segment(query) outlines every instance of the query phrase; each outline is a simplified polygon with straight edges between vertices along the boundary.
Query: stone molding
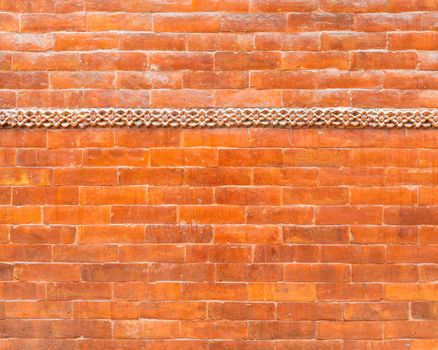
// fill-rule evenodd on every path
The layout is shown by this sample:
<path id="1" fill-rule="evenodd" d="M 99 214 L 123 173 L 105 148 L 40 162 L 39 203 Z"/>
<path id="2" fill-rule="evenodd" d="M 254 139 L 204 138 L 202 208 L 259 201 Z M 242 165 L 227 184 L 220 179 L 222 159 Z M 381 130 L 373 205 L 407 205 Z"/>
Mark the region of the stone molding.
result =
<path id="1" fill-rule="evenodd" d="M 216 128 L 249 127 L 298 128 L 322 127 L 341 128 L 438 128 L 438 109 L 366 109 L 344 108 L 311 108 L 307 109 L 285 108 L 192 108 L 188 109 L 156 108 L 136 109 L 132 108 L 124 109 L 72 109 L 60 110 L 35 108 L 37 109 L 26 109 L 0 110 L 0 128 L 49 128 L 54 129 L 100 127 L 127 127 L 150 128 L 158 127 L 175 128 Z"/>

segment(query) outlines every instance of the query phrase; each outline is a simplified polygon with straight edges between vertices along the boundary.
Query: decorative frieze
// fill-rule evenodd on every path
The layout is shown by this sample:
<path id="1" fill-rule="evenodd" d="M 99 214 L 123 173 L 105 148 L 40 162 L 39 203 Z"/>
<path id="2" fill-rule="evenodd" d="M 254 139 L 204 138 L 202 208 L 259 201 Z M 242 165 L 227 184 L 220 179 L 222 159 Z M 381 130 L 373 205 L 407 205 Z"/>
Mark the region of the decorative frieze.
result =
<path id="1" fill-rule="evenodd" d="M 76 128 L 99 127 L 128 127 L 151 128 L 156 127 L 179 128 L 216 128 L 249 127 L 300 128 L 321 127 L 344 128 L 438 128 L 438 109 L 427 110 L 421 109 L 363 109 L 341 108 L 317 108 L 305 109 L 283 108 L 226 108 L 162 109 L 149 108 L 151 109 L 81 109 L 73 110 L 29 109 L 0 110 L 0 128 Z"/>

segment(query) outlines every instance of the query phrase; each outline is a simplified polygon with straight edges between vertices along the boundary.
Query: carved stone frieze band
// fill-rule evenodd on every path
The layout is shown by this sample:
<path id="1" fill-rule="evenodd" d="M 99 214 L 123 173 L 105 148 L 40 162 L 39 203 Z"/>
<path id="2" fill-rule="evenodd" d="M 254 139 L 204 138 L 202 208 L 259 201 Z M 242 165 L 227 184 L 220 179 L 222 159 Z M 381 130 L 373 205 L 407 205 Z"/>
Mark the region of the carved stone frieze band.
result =
<path id="1" fill-rule="evenodd" d="M 341 128 L 438 128 L 438 109 L 427 110 L 423 109 L 364 109 L 342 108 L 314 108 L 306 109 L 284 108 L 205 108 L 183 109 L 152 108 L 148 109 L 79 109 L 63 110 L 41 109 L 28 109 L 0 110 L 0 128 L 76 128 L 99 127 L 129 127 L 206 128 L 259 127 L 294 128 L 324 127 Z"/>

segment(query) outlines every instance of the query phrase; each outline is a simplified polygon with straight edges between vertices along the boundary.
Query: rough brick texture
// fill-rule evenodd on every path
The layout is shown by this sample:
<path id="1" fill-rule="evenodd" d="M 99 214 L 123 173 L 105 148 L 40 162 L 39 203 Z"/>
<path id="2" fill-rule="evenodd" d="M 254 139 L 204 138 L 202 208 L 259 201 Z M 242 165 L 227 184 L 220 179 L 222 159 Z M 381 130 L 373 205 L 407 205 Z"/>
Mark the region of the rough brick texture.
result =
<path id="1" fill-rule="evenodd" d="M 0 108 L 43 107 L 75 108 L 84 107 L 277 107 L 386 107 L 401 108 L 438 107 L 438 14 L 438 2 L 434 0 L 0 0 Z"/>
<path id="2" fill-rule="evenodd" d="M 221 129 L 217 130 L 125 129 L 80 130 L 1 130 L 0 144 L 0 349 L 88 350 L 105 349 L 212 350 L 229 349 L 420 350 L 438 348 L 438 191 L 438 137 L 435 130 L 353 130 Z"/>

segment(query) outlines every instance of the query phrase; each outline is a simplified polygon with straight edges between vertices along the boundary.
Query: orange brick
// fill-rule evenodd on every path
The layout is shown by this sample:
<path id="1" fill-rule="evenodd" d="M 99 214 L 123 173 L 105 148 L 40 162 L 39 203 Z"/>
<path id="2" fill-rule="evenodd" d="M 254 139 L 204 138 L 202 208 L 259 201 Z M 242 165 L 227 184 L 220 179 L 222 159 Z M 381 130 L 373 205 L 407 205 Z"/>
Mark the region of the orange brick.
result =
<path id="1" fill-rule="evenodd" d="M 148 54 L 141 52 L 117 52 L 109 51 L 107 52 L 103 51 L 101 52 L 86 52 L 80 54 L 80 58 L 79 69 L 86 71 L 97 71 L 120 70 L 138 70 L 143 71 L 148 69 Z"/>
<path id="2" fill-rule="evenodd" d="M 350 273 L 350 269 L 347 265 L 335 264 L 289 264 L 284 266 L 284 281 L 295 282 L 348 282 L 351 280 Z"/>
<path id="3" fill-rule="evenodd" d="M 392 321 L 385 324 L 384 333 L 385 338 L 389 339 L 408 338 L 416 338 L 435 339 L 436 335 L 437 327 L 437 323 L 433 321 Z"/>
<path id="4" fill-rule="evenodd" d="M 257 262 L 303 262 L 320 262 L 320 250 L 318 246 L 312 245 L 259 245 L 255 247 L 254 256 L 254 261 Z"/>
<path id="5" fill-rule="evenodd" d="M 283 226 L 283 238 L 284 242 L 288 243 L 303 244 L 330 244 L 349 243 L 349 233 L 347 227 L 341 226 L 338 227 L 334 226 L 314 226 L 316 227 L 308 226 Z"/>
<path id="6" fill-rule="evenodd" d="M 110 207 L 88 206 L 46 206 L 44 209 L 44 223 L 47 224 L 104 224 L 110 222 Z"/>
<path id="7" fill-rule="evenodd" d="M 198 108 L 212 106 L 214 99 L 214 95 L 212 91 L 206 90 L 180 89 L 182 90 L 153 90 L 151 93 L 151 103 L 152 107 L 156 107 L 163 108 L 167 107 L 176 108 L 190 108 L 188 107 Z"/>
<path id="8" fill-rule="evenodd" d="M 221 30 L 225 32 L 280 32 L 285 31 L 287 24 L 287 19 L 285 14 L 228 14 L 223 17 L 222 21 Z"/>
<path id="9" fill-rule="evenodd" d="M 154 30 L 157 32 L 178 32 L 176 33 L 187 32 L 191 33 L 196 32 L 219 32 L 221 27 L 221 19 L 219 15 L 206 13 L 201 13 L 187 14 L 183 13 L 181 14 L 160 14 L 154 16 Z"/>
<path id="10" fill-rule="evenodd" d="M 430 244 L 437 244 L 438 242 L 438 228 L 434 226 L 422 226 L 421 228 L 420 226 L 419 239 L 420 243 L 425 245 Z"/>
<path id="11" fill-rule="evenodd" d="M 251 51 L 255 48 L 251 34 L 229 33 L 186 33 L 187 50 L 190 51 Z"/>
<path id="12" fill-rule="evenodd" d="M 150 68 L 153 70 L 163 71 L 168 70 L 181 70 L 185 69 L 190 70 L 202 70 L 206 71 L 213 70 L 213 55 L 209 53 L 181 52 L 165 52 L 161 53 L 152 53 L 150 56 Z"/>
<path id="13" fill-rule="evenodd" d="M 315 331 L 314 326 L 311 322 L 278 321 L 277 321 L 259 321 L 255 322 L 251 322 L 249 325 L 249 337 L 252 339 L 278 339 L 301 338 L 311 338 Z"/>
<path id="14" fill-rule="evenodd" d="M 92 31 L 108 31 L 112 30 L 135 31 L 151 31 L 152 27 L 152 16 L 145 14 L 133 14 L 107 13 L 87 13 L 86 18 L 87 30 Z"/>
<path id="15" fill-rule="evenodd" d="M 349 245 L 329 245 L 321 247 L 321 261 L 325 262 L 340 263 L 351 263 L 355 264 L 360 263 L 373 263 L 380 264 L 386 262 L 386 251 L 385 247 L 381 246 L 371 246 Z"/>
<path id="16" fill-rule="evenodd" d="M 344 305 L 344 316 L 345 320 L 352 321 L 368 321 L 391 320 L 401 320 L 408 319 L 409 315 L 408 316 L 409 311 L 408 304 L 404 303 L 350 303 Z"/>
<path id="17" fill-rule="evenodd" d="M 144 228 L 141 226 L 118 226 L 112 225 L 110 226 L 83 226 L 79 227 L 78 232 L 78 238 L 81 243 L 123 243 L 144 242 Z"/>
<path id="18" fill-rule="evenodd" d="M 223 12 L 221 11 L 230 12 L 247 12 L 249 4 L 247 0 L 225 0 L 221 1 L 213 0 L 192 0 L 192 6 L 195 11 L 207 12 Z"/>
<path id="19" fill-rule="evenodd" d="M 148 193 L 148 202 L 151 204 L 211 204 L 213 203 L 213 190 L 210 188 L 202 188 L 180 187 L 150 187 Z"/>
<path id="20" fill-rule="evenodd" d="M 245 282 L 243 281 L 260 282 L 270 282 L 281 281 L 283 278 L 283 269 L 281 265 L 277 264 L 255 264 L 251 265 L 235 264 L 222 264 L 216 266 L 217 275 L 217 279 L 221 281 L 238 281 Z"/>
<path id="21" fill-rule="evenodd" d="M 83 245 L 79 246 L 69 245 L 59 245 L 54 247 L 53 252 L 53 260 L 61 262 L 112 262 L 117 260 L 118 256 L 117 247 L 109 245 Z"/>
<path id="22" fill-rule="evenodd" d="M 437 286 L 433 284 L 426 284 L 389 284 L 385 285 L 385 298 L 389 300 L 416 301 L 438 301 L 438 290 Z"/>
<path id="23" fill-rule="evenodd" d="M 205 167 L 212 166 L 217 166 L 217 150 L 208 148 L 167 148 L 163 149 L 154 149 L 150 151 L 150 166 L 201 166 Z"/>
<path id="24" fill-rule="evenodd" d="M 247 223 L 254 224 L 308 224 L 312 222 L 313 216 L 313 207 L 290 207 L 272 206 L 268 206 L 262 207 L 254 206 L 248 208 L 247 215 Z"/>
<path id="25" fill-rule="evenodd" d="M 33 168 L 14 168 L 2 167 L 0 170 L 0 185 L 27 186 L 31 185 L 34 186 L 44 186 L 50 184 L 50 172 L 48 169 L 40 168 L 41 169 Z"/>
<path id="26" fill-rule="evenodd" d="M 251 283 L 249 286 L 249 300 L 256 301 L 280 301 L 284 302 L 287 301 L 291 302 L 316 301 L 316 290 L 315 285 L 311 284 L 276 283 Z"/>
<path id="27" fill-rule="evenodd" d="M 223 204 L 251 205 L 269 204 L 274 205 L 280 205 L 281 195 L 280 189 L 276 188 L 256 187 L 222 187 L 215 190 L 215 197 L 216 203 Z"/>
<path id="28" fill-rule="evenodd" d="M 99 282 L 117 282 L 138 281 L 142 281 L 147 280 L 149 270 L 147 264 L 137 264 L 133 265 L 129 264 L 110 264 L 106 263 L 104 264 L 89 264 L 82 266 L 81 271 L 81 276 L 84 281 Z"/>
<path id="29" fill-rule="evenodd" d="M 66 302 L 62 301 L 31 301 L 33 302 L 25 301 L 21 301 L 19 302 L 15 301 L 13 302 L 9 302 L 5 304 L 5 316 L 10 319 L 31 318 L 35 319 L 54 318 L 59 318 L 63 319 L 71 317 L 70 305 Z"/>
<path id="30" fill-rule="evenodd" d="M 437 218 L 438 207 L 388 207 L 384 209 L 384 221 L 386 224 L 409 225 L 415 225 L 419 224 L 424 225 L 434 225 L 438 223 L 438 216 Z"/>
<path id="31" fill-rule="evenodd" d="M 360 302 L 369 301 L 379 301 L 383 299 L 383 285 L 379 284 L 367 283 L 329 283 L 318 285 L 317 291 L 318 301 L 356 301 Z"/>
<path id="32" fill-rule="evenodd" d="M 282 203 L 286 205 L 297 204 L 307 205 L 318 204 L 346 204 L 348 200 L 348 190 L 344 188 L 334 187 L 321 187 L 317 188 L 287 188 L 283 189 L 282 194 Z"/>
<path id="33" fill-rule="evenodd" d="M 385 52 L 353 52 L 351 59 L 351 68 L 354 70 L 359 70 L 363 69 L 367 70 L 392 69 L 414 69 L 417 64 L 417 54 L 414 52 L 397 53 L 391 52 Z"/>
<path id="34" fill-rule="evenodd" d="M 110 88 L 114 87 L 115 81 L 115 76 L 113 73 L 93 72 L 53 72 L 50 76 L 51 82 L 51 86 L 56 89 L 69 89 L 92 88 Z"/>
<path id="35" fill-rule="evenodd" d="M 176 225 L 147 225 L 145 231 L 145 241 L 152 243 L 206 243 L 211 242 L 213 234 L 213 230 L 211 226 L 207 225 L 197 225 L 195 226 L 181 223 Z"/>
<path id="36" fill-rule="evenodd" d="M 280 240 L 280 235 L 279 228 L 273 225 L 272 226 L 266 225 L 262 226 L 248 225 L 236 225 L 230 226 L 215 226 L 214 233 L 214 241 L 217 243 L 264 243 L 268 244 L 273 243 L 278 243 Z"/>
<path id="37" fill-rule="evenodd" d="M 324 150 L 302 149 L 289 149 L 284 151 L 284 163 L 288 166 L 309 167 L 322 166 L 320 167 L 341 166 L 345 166 L 350 164 L 350 160 L 351 154 L 349 150 L 323 149 Z"/>
<path id="38" fill-rule="evenodd" d="M 115 49 L 119 47 L 119 38 L 117 34 L 107 33 L 102 34 L 80 33 L 67 33 L 63 34 L 54 34 L 54 49 L 58 51 L 75 51 L 98 50 L 104 50 Z"/>
<path id="39" fill-rule="evenodd" d="M 256 0 L 252 5 L 252 10 L 255 12 L 310 12 L 316 9 L 318 5 L 317 1 L 313 0 L 307 1 L 294 1 L 282 0 L 278 1 L 268 0 Z"/>
<path id="40" fill-rule="evenodd" d="M 23 14 L 21 17 L 21 32 L 41 32 L 64 31 L 85 31 L 85 16 L 81 14 L 51 14 L 48 13 L 44 14 Z"/>
<path id="41" fill-rule="evenodd" d="M 33 243 L 37 244 L 46 243 L 57 243 L 64 244 L 73 243 L 75 239 L 75 228 L 68 226 L 55 226 L 19 225 L 11 228 L 10 237 L 11 242 L 18 243 Z"/>
<path id="42" fill-rule="evenodd" d="M 0 213 L 0 224 L 40 224 L 42 221 L 42 212 L 41 207 L 37 206 L 2 206 Z"/>
<path id="43" fill-rule="evenodd" d="M 355 33 L 351 34 L 339 33 L 323 33 L 322 36 L 322 42 L 321 42 L 323 50 L 333 50 L 346 51 L 355 50 L 386 49 L 387 44 L 386 35 L 385 33 Z"/>
<path id="44" fill-rule="evenodd" d="M 117 174 L 115 169 L 107 168 L 109 169 L 95 168 L 57 168 L 54 172 L 53 177 L 53 181 L 55 185 L 99 185 L 113 185 L 117 184 Z"/>
<path id="45" fill-rule="evenodd" d="M 15 274 L 17 279 L 21 281 L 48 281 L 52 282 L 57 281 L 80 281 L 80 265 L 54 264 L 34 264 L 24 265 L 25 264 L 15 266 Z"/>
<path id="46" fill-rule="evenodd" d="M 215 270 L 214 264 L 197 263 L 181 264 L 159 263 L 155 263 L 151 265 L 149 278 L 151 282 L 162 281 L 182 281 L 203 282 L 212 281 L 214 280 Z"/>
<path id="47" fill-rule="evenodd" d="M 112 186 L 110 187 L 82 187 L 80 190 L 80 203 L 85 205 L 96 204 L 146 204 L 146 189 L 141 187 L 118 187 Z"/>
<path id="48" fill-rule="evenodd" d="M 160 303 L 155 302 L 151 303 L 147 302 L 141 304 L 139 313 L 142 318 L 153 319 L 178 319 L 183 320 L 206 319 L 206 309 L 207 311 L 206 303 L 198 302 L 158 302 Z"/>
<path id="49" fill-rule="evenodd" d="M 353 321 L 351 322 L 322 322 L 318 324 L 318 338 L 323 339 L 382 339 L 382 324 L 377 322 L 367 322 Z"/>
<path id="50" fill-rule="evenodd" d="M 304 53 L 298 52 L 286 52 L 282 54 L 282 64 L 281 68 L 285 70 L 312 69 L 337 68 L 341 70 L 348 69 L 349 65 L 349 58 L 347 54 L 340 52 L 308 52 Z"/>
<path id="51" fill-rule="evenodd" d="M 114 223 L 146 223 L 144 222 L 160 224 L 161 223 L 176 223 L 176 208 L 171 206 L 162 206 L 164 207 L 156 206 L 113 206 L 111 210 L 111 222 Z"/>
<path id="52" fill-rule="evenodd" d="M 383 265 L 377 264 L 375 265 L 358 265 L 352 266 L 352 281 L 357 282 L 414 282 L 418 281 L 418 270 L 417 266 L 413 265 Z"/>
<path id="53" fill-rule="evenodd" d="M 120 176 L 120 185 L 147 185 L 158 186 L 162 185 L 173 186 L 178 186 L 183 184 L 184 169 L 164 168 L 123 168 L 119 170 Z"/>
<path id="54" fill-rule="evenodd" d="M 125 245 L 120 248 L 119 254 L 120 256 L 120 261 L 125 262 L 141 262 L 145 261 L 162 262 L 180 262 L 184 260 L 185 250 L 184 246 L 180 245 L 164 245 L 160 246 L 148 245 Z"/>
<path id="55" fill-rule="evenodd" d="M 278 319 L 283 320 L 311 321 L 314 320 L 342 320 L 342 313 L 341 304 L 335 303 L 279 303 L 278 306 Z"/>
<path id="56" fill-rule="evenodd" d="M 243 52 L 238 53 L 228 52 L 219 52 L 215 54 L 215 69 L 221 71 L 246 70 L 250 70 L 275 69 L 280 67 L 281 59 L 281 55 L 277 52 L 253 52 L 249 53 Z"/>
<path id="57" fill-rule="evenodd" d="M 394 246 L 388 246 L 388 262 L 392 263 L 397 262 L 402 262 L 406 263 L 410 262 L 419 263 L 437 263 L 438 259 L 436 255 L 438 247 L 432 245 L 430 246 Z"/>
<path id="58" fill-rule="evenodd" d="M 111 299 L 112 295 L 112 285 L 109 283 L 102 283 L 80 282 L 61 282 L 57 283 L 51 283 L 47 284 L 47 300 L 70 300 L 85 299 L 100 300 Z"/>
<path id="59" fill-rule="evenodd" d="M 382 224 L 382 209 L 377 206 L 321 206 L 316 211 L 316 222 L 319 224 L 331 225 L 335 224 L 351 224 L 355 225 L 362 224 Z"/>
<path id="60" fill-rule="evenodd" d="M 217 206 L 184 206 L 179 209 L 179 217 L 180 221 L 191 224 L 238 224 L 244 222 L 244 208 L 237 206 L 229 206 L 225 205 L 221 206 L 219 205 Z"/>
<path id="61" fill-rule="evenodd" d="M 76 319 L 86 319 L 90 318 L 95 319 L 131 319 L 138 318 L 139 312 L 136 304 L 127 302 L 119 302 L 121 301 L 113 302 L 101 301 L 97 302 L 89 301 L 78 301 L 73 303 L 73 317 Z"/>
<path id="62" fill-rule="evenodd" d="M 46 298 L 46 292 L 45 287 L 42 283 L 37 283 L 19 282 L 16 281 L 12 282 L 0 282 L 0 295 L 3 300 L 11 300 L 15 301 L 20 300 L 40 300 Z"/>
<path id="63" fill-rule="evenodd" d="M 240 283 L 191 283 L 187 284 L 183 284 L 183 300 L 247 300 L 247 288 L 246 284 Z"/>
<path id="64" fill-rule="evenodd" d="M 366 244 L 415 244 L 418 239 L 418 231 L 416 227 L 406 226 L 393 227 L 389 226 L 353 226 L 351 229 L 351 240 L 353 243 Z"/>
<path id="65" fill-rule="evenodd" d="M 0 257 L 0 261 L 9 262 L 16 262 L 20 261 L 27 262 L 46 262 L 51 260 L 52 256 L 51 247 L 47 245 L 23 244 L 2 244 L 0 246 L 2 250 L 2 254 Z"/>
<path id="66" fill-rule="evenodd" d="M 412 317 L 416 319 L 424 319 L 437 320 L 438 318 L 438 304 L 431 302 L 414 302 L 416 303 L 412 303 L 412 310 L 411 308 Z"/>
<path id="67" fill-rule="evenodd" d="M 354 188 L 350 189 L 350 204 L 372 204 L 395 205 L 412 205 L 417 203 L 417 192 L 409 189 L 397 187 L 396 188 L 382 187 L 383 188 L 375 187 L 370 188 L 366 187 L 359 188 Z"/>
<path id="68" fill-rule="evenodd" d="M 82 155 L 81 153 L 75 150 L 41 150 L 43 149 L 33 150 L 24 149 L 18 151 L 17 156 L 17 164 L 20 166 L 35 166 L 42 167 L 46 166 L 61 167 L 75 166 L 79 165 L 81 161 Z"/>
<path id="69" fill-rule="evenodd" d="M 288 15 L 287 28 L 289 32 L 311 32 L 341 30 L 347 31 L 353 28 L 353 15 L 344 13 L 319 13 L 321 14 L 313 13 L 292 13 Z"/>

